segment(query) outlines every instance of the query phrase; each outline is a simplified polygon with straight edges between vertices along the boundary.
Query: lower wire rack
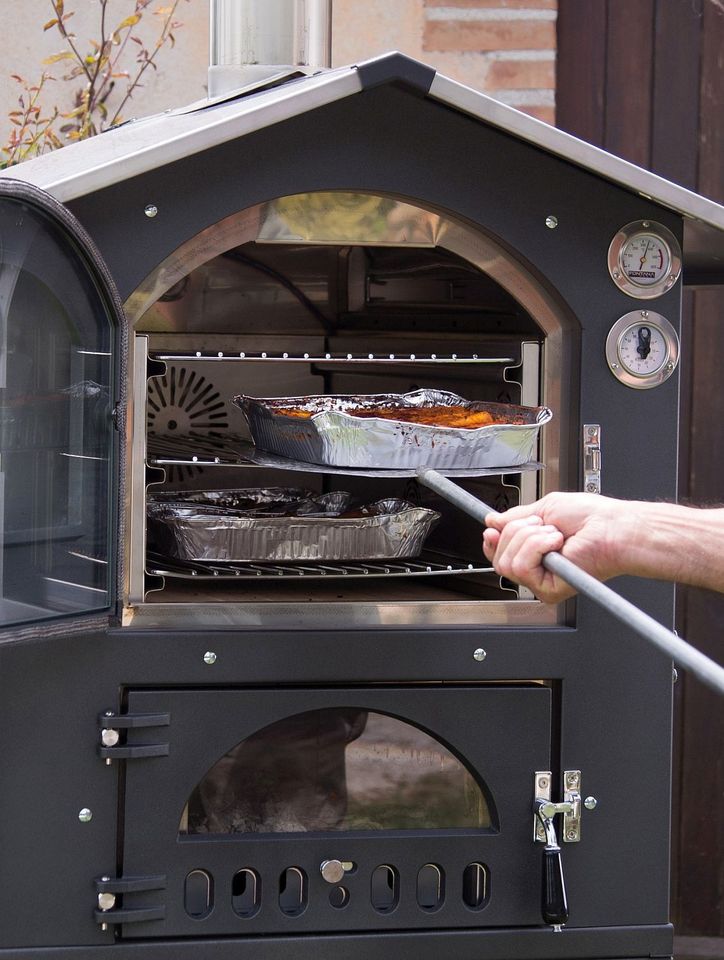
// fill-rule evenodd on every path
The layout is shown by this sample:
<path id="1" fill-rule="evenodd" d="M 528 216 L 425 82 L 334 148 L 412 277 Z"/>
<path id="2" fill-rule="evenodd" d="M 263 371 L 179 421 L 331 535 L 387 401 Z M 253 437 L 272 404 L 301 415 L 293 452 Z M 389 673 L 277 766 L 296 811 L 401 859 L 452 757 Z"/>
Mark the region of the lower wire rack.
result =
<path id="1" fill-rule="evenodd" d="M 147 562 L 146 574 L 166 578 L 222 580 L 298 579 L 434 576 L 443 576 L 481 574 L 494 574 L 493 567 L 440 562 L 423 558 L 412 560 L 383 560 L 346 562 L 304 561 L 291 563 L 249 562 L 210 563 L 197 561 L 183 561 L 150 555 Z"/>

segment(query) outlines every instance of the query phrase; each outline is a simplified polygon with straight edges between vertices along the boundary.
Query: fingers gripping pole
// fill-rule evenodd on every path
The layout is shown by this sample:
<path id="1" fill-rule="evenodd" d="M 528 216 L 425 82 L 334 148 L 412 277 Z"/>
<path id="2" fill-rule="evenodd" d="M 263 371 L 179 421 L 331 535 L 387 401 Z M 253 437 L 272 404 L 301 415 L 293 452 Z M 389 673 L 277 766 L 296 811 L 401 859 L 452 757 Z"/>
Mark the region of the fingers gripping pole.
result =
<path id="1" fill-rule="evenodd" d="M 584 571 L 558 552 L 552 552 L 544 555 L 542 563 L 545 568 L 567 582 L 581 594 L 596 602 L 611 614 L 669 656 L 682 667 L 689 670 L 714 691 L 724 695 L 724 668 L 709 658 L 605 585 Z M 427 469 L 418 472 L 417 480 L 484 525 L 488 513 L 493 512 L 492 508 L 434 470 Z"/>

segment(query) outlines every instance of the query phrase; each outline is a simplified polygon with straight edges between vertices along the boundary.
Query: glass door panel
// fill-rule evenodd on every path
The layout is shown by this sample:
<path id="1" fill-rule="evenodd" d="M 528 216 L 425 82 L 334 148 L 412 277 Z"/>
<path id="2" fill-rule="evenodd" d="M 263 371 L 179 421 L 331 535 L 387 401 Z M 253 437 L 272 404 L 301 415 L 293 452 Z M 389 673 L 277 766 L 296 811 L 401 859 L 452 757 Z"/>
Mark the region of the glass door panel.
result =
<path id="1" fill-rule="evenodd" d="M 50 214 L 17 198 L 0 197 L 0 627 L 109 607 L 110 569 L 109 545 L 112 442 L 112 345 L 115 325 L 108 302 L 77 240 Z"/>

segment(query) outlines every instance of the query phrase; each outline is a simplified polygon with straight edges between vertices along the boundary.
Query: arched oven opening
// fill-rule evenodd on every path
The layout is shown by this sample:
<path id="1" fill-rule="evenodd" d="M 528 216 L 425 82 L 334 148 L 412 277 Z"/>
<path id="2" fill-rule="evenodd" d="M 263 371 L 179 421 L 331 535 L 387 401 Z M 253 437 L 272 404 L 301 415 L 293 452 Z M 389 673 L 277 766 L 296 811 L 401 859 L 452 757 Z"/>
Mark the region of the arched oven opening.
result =
<path id="1" fill-rule="evenodd" d="M 557 411 L 552 421 L 536 428 L 524 462 L 501 455 L 465 460 L 471 434 L 462 436 L 459 483 L 498 509 L 535 499 L 567 469 L 561 438 L 567 431 L 561 367 L 576 338 L 561 336 L 570 319 L 550 291 L 502 244 L 450 216 L 388 196 L 323 191 L 284 198 L 235 214 L 185 243 L 151 273 L 125 304 L 133 327 L 134 410 L 127 620 L 141 612 L 145 623 L 157 623 L 192 598 L 196 617 L 205 605 L 262 610 L 266 622 L 299 604 L 355 606 L 354 616 L 418 618 L 434 604 L 439 622 L 469 622 L 481 602 L 490 618 L 503 622 L 554 622 L 557 614 L 497 577 L 482 556 L 479 528 L 415 480 L 415 469 L 377 470 L 374 428 L 351 445 L 365 444 L 355 469 L 336 468 L 292 447 L 261 446 L 244 398 L 290 398 L 290 404 L 316 397 L 423 397 L 425 403 L 502 404 L 536 421 L 546 404 Z"/>

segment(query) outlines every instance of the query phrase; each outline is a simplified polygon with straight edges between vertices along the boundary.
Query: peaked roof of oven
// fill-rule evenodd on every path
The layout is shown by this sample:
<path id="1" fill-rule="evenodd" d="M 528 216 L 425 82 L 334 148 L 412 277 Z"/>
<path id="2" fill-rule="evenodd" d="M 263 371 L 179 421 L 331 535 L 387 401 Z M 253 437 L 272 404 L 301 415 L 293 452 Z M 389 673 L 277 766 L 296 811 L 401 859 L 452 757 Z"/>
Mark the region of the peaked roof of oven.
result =
<path id="1" fill-rule="evenodd" d="M 394 51 L 370 60 L 308 76 L 296 74 L 274 78 L 271 84 L 243 88 L 225 96 L 126 123 L 103 134 L 1 171 L 0 176 L 23 180 L 44 189 L 61 202 L 67 202 L 204 150 L 381 84 L 398 83 L 564 159 L 647 198 L 684 216 L 684 262 L 689 281 L 724 282 L 724 207 L 442 75 L 429 66 Z"/>

